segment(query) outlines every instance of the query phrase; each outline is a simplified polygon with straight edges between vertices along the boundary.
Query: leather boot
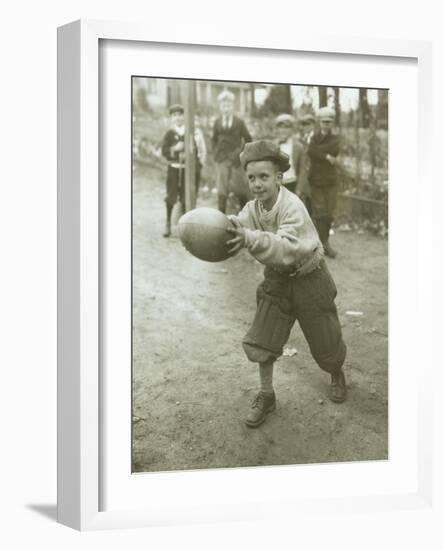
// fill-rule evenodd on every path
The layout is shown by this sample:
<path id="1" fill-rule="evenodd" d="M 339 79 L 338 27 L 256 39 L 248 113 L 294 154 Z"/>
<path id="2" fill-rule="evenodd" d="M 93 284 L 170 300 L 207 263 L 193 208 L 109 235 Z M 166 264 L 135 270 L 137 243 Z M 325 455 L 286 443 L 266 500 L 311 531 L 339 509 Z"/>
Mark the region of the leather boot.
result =
<path id="1" fill-rule="evenodd" d="M 263 423 L 268 413 L 274 411 L 276 407 L 276 403 L 275 392 L 267 393 L 260 391 L 254 399 L 252 403 L 250 411 L 247 417 L 245 422 L 248 427 L 256 427 Z"/>
<path id="2" fill-rule="evenodd" d="M 323 247 L 324 249 L 325 255 L 331 258 L 335 258 L 337 256 L 338 252 L 330 245 L 329 241 L 327 241 L 323 243 Z"/>
<path id="3" fill-rule="evenodd" d="M 342 369 L 336 373 L 331 374 L 330 397 L 331 401 L 338 403 L 344 402 L 346 398 L 347 392 L 345 377 Z"/>

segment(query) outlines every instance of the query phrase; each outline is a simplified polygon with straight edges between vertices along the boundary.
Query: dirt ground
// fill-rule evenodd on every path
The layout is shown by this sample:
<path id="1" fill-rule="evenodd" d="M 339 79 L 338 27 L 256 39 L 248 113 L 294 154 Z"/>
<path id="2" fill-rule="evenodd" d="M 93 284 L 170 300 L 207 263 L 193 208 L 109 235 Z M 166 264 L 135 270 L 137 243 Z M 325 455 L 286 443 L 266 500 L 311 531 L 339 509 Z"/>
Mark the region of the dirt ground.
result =
<path id="1" fill-rule="evenodd" d="M 274 381 L 278 407 L 258 429 L 249 429 L 243 424 L 249 405 L 259 387 L 258 366 L 247 361 L 242 349 L 241 340 L 254 315 L 256 286 L 262 278 L 262 267 L 246 251 L 222 263 L 205 263 L 191 256 L 182 246 L 177 236 L 167 239 L 162 238 L 165 214 L 163 172 L 155 168 L 138 167 L 134 173 L 133 196 L 133 472 L 224 468 L 244 466 L 319 463 L 388 459 L 388 317 L 387 312 L 388 242 L 380 237 L 350 232 L 337 234 L 331 239 L 340 253 L 338 259 L 327 261 L 338 288 L 337 302 L 348 352 L 344 368 L 349 388 L 347 402 L 338 405 L 329 401 L 326 395 L 330 377 L 318 368 L 311 357 L 299 327 L 295 325 L 287 346 L 297 349 L 296 356 L 279 358 L 275 368 Z M 199 201 L 198 206 L 215 205 L 215 198 L 208 197 Z M 347 315 L 347 311 L 364 312 L 361 316 Z"/>

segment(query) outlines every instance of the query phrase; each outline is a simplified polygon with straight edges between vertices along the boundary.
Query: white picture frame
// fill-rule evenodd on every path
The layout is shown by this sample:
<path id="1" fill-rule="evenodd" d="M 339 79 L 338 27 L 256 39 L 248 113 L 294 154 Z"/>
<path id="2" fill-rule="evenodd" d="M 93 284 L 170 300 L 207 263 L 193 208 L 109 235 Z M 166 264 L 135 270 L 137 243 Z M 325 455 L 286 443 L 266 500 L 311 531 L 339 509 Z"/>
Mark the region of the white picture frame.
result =
<path id="1" fill-rule="evenodd" d="M 234 35 L 227 37 L 223 33 L 188 37 L 185 28 L 182 33 L 170 36 L 143 25 L 96 21 L 79 21 L 60 27 L 58 34 L 58 346 L 58 522 L 81 530 L 160 525 L 241 519 L 257 519 L 263 517 L 263 502 L 251 502 L 248 508 L 235 507 L 228 513 L 229 503 L 206 502 L 200 507 L 152 507 L 141 508 L 122 505 L 119 509 L 104 511 L 100 508 L 101 452 L 101 369 L 99 344 L 100 336 L 100 210 L 99 165 L 100 150 L 99 129 L 99 44 L 101 40 L 126 41 L 129 45 L 141 42 L 209 46 L 304 52 L 315 54 L 327 52 L 339 55 L 385 57 L 399 60 L 409 58 L 416 61 L 418 69 L 418 162 L 420 187 L 429 191 L 427 201 L 432 195 L 429 160 L 431 127 L 430 92 L 431 72 L 431 45 L 425 42 L 299 35 L 295 38 L 271 36 L 256 42 Z M 432 404 L 428 390 L 432 364 L 430 360 L 422 363 L 417 387 L 418 469 L 414 490 L 393 492 L 380 496 L 361 495 L 332 499 L 335 507 L 343 512 L 358 509 L 363 511 L 430 508 L 432 500 L 432 465 L 431 426 Z M 280 505 L 273 507 L 272 517 L 283 517 L 301 504 L 282 492 Z M 319 511 L 331 505 L 331 501 L 313 494 L 312 498 L 303 500 L 303 510 Z M 427 306 L 419 299 L 426 292 L 423 274 L 419 274 L 418 300 L 425 315 Z M 433 221 L 424 218 L 422 202 L 420 231 L 425 231 Z M 171 485 L 171 477 L 178 474 L 163 474 L 155 483 Z M 431 252 L 425 246 L 420 253 L 425 266 Z M 243 472 L 224 472 L 237 480 Z M 431 338 L 422 332 L 421 341 L 425 344 Z"/>

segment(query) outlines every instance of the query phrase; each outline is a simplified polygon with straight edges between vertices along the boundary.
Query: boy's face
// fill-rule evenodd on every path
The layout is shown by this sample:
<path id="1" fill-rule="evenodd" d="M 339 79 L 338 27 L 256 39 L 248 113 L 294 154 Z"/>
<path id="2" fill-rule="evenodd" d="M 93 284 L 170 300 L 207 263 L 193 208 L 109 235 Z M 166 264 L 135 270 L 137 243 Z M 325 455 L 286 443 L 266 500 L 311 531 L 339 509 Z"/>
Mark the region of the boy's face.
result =
<path id="1" fill-rule="evenodd" d="M 252 161 L 247 164 L 246 169 L 246 173 L 249 184 L 249 188 L 254 198 L 260 200 L 266 209 L 270 210 L 275 203 L 277 199 L 279 191 L 279 185 L 282 180 L 282 174 L 278 167 L 272 161 L 266 160 L 262 160 L 258 161 Z"/>
<path id="2" fill-rule="evenodd" d="M 289 138 L 292 133 L 292 128 L 286 126 L 280 125 L 276 127 L 276 131 L 277 139 L 280 141 L 285 141 Z"/>
<path id="3" fill-rule="evenodd" d="M 312 122 L 304 122 L 301 126 L 301 130 L 304 135 L 307 135 L 311 133 L 314 129 L 314 123 Z"/>
<path id="4" fill-rule="evenodd" d="M 171 114 L 171 120 L 173 125 L 176 126 L 183 126 L 184 122 L 184 113 L 180 112 L 181 111 L 177 111 Z"/>
<path id="5" fill-rule="evenodd" d="M 331 132 L 333 125 L 333 121 L 329 119 L 320 119 L 319 123 L 320 125 L 320 129 L 323 134 L 326 134 Z"/>
<path id="6" fill-rule="evenodd" d="M 232 101 L 228 100 L 224 100 L 219 103 L 219 105 L 220 111 L 222 115 L 227 116 L 229 116 L 233 114 L 234 109 L 234 105 Z"/>

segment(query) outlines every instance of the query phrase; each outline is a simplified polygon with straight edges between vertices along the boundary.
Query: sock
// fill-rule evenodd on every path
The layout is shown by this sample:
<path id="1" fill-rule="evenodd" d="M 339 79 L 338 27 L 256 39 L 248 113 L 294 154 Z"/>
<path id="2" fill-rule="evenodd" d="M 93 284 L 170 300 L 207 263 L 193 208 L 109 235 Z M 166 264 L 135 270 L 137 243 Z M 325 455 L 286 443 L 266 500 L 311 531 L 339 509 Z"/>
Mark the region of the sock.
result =
<path id="1" fill-rule="evenodd" d="M 273 384 L 273 372 L 274 362 L 269 362 L 267 363 L 259 363 L 260 380 L 261 386 L 261 391 L 268 393 L 272 393 L 274 391 Z"/>

